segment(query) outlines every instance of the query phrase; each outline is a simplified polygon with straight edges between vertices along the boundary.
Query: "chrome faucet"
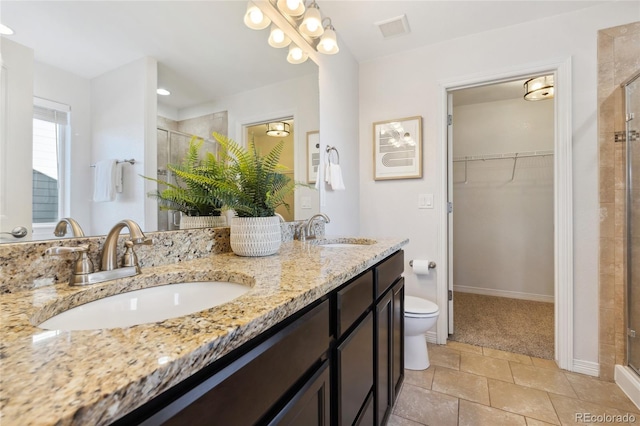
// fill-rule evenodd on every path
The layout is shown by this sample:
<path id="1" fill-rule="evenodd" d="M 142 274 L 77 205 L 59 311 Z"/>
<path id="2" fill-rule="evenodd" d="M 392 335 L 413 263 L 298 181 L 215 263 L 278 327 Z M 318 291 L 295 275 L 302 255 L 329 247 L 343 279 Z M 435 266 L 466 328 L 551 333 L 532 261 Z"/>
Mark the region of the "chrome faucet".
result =
<path id="1" fill-rule="evenodd" d="M 300 231 L 300 241 L 304 241 L 307 239 L 315 239 L 316 237 L 315 232 L 312 232 L 313 221 L 317 218 L 322 218 L 325 223 L 330 223 L 330 218 L 325 214 L 321 213 L 317 213 L 310 217 L 306 223 Z"/>
<path id="2" fill-rule="evenodd" d="M 139 245 L 143 244 L 148 245 L 152 245 L 152 240 L 146 238 L 138 224 L 132 220 L 126 219 L 115 224 L 107 235 L 103 248 L 101 260 L 101 271 L 109 271 L 117 269 L 117 245 L 119 234 L 124 227 L 128 228 L 130 236 L 131 246 L 127 246 L 127 251 L 132 250 L 132 245 Z M 127 265 L 124 267 L 135 267 L 139 271 L 139 267 L 136 261 L 135 265 Z M 125 256 L 130 256 L 130 254 L 126 252 Z"/>
<path id="3" fill-rule="evenodd" d="M 54 231 L 54 235 L 58 237 L 64 237 L 67 233 L 67 225 L 71 226 L 72 235 L 76 237 L 84 237 L 85 235 L 82 229 L 77 221 L 72 218 L 61 218 L 57 224 Z"/>

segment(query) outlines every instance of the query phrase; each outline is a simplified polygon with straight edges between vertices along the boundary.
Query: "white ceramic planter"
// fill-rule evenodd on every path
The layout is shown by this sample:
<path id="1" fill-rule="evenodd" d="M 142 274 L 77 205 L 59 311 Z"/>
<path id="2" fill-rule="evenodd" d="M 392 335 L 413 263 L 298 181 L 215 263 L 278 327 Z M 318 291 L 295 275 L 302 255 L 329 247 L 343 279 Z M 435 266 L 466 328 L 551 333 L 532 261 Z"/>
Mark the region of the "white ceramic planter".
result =
<path id="1" fill-rule="evenodd" d="M 281 236 L 280 219 L 277 215 L 270 217 L 235 217 L 231 219 L 230 234 L 230 244 L 234 253 L 240 256 L 267 256 L 275 253 L 279 250 L 281 243 Z"/>
<path id="2" fill-rule="evenodd" d="M 227 221 L 225 216 L 188 216 L 181 213 L 180 222 L 180 229 L 204 228 L 215 227 L 223 227 L 227 226 Z"/>

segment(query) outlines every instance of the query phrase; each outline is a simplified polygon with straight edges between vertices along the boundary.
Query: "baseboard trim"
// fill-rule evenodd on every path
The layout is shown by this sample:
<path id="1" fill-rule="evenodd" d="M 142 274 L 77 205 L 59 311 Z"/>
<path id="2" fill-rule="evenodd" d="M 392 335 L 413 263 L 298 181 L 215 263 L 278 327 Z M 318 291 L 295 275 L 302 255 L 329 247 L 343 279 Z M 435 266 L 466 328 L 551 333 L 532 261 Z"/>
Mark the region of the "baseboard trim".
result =
<path id="1" fill-rule="evenodd" d="M 453 290 L 457 292 L 471 293 L 476 294 L 509 298 L 526 300 L 543 302 L 554 303 L 554 296 L 550 296 L 537 294 L 504 290 L 465 286 L 460 286 L 454 285 Z"/>
<path id="2" fill-rule="evenodd" d="M 615 382 L 640 410 L 640 377 L 627 366 L 619 365 L 615 365 L 614 376 Z"/>
<path id="3" fill-rule="evenodd" d="M 434 331 L 427 331 L 425 335 L 425 338 L 428 343 L 438 344 L 437 343 L 437 333 Z"/>
<path id="4" fill-rule="evenodd" d="M 599 377 L 599 367 L 600 369 L 599 363 L 575 359 L 573 361 L 573 367 L 570 371 L 596 377 Z"/>

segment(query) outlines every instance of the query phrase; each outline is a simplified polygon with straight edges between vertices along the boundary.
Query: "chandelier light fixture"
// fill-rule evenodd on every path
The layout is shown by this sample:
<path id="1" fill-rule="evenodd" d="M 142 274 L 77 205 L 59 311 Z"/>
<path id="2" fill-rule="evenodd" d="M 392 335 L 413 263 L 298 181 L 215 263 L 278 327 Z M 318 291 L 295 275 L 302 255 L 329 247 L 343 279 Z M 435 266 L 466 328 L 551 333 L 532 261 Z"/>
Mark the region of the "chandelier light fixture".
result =
<path id="1" fill-rule="evenodd" d="M 554 98 L 554 75 L 547 75 L 529 79 L 530 80 L 525 81 L 524 86 L 525 92 L 524 99 L 530 101 L 535 101 Z"/>
<path id="2" fill-rule="evenodd" d="M 309 45 L 319 53 L 331 55 L 339 52 L 336 32 L 329 17 L 323 18 L 319 7 L 315 0 L 309 0 L 307 5 L 304 0 L 269 0 L 269 5 L 274 8 Z M 275 48 L 289 47 L 287 61 L 293 64 L 299 64 L 305 62 L 309 55 L 301 46 L 294 43 L 284 30 L 269 19 L 255 3 L 250 0 L 244 18 L 245 23 L 250 29 L 261 30 L 270 26 L 268 41 L 269 45 Z"/>
<path id="3" fill-rule="evenodd" d="M 272 122 L 266 124 L 267 129 L 266 132 L 267 135 L 275 137 L 284 137 L 290 135 L 290 124 L 285 122 Z"/>

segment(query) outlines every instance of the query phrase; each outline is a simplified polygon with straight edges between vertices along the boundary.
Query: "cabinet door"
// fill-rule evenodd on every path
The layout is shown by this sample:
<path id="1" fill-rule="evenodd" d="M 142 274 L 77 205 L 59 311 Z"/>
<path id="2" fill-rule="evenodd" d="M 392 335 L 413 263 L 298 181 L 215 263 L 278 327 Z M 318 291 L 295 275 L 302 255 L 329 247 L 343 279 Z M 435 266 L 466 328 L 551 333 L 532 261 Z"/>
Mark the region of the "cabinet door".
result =
<path id="1" fill-rule="evenodd" d="M 393 334 L 393 292 L 389 290 L 376 305 L 376 367 L 375 371 L 376 389 L 376 424 L 380 425 L 384 424 L 392 406 L 393 400 L 391 389 L 392 378 L 391 377 L 391 368 L 393 352 L 392 340 Z"/>
<path id="2" fill-rule="evenodd" d="M 330 376 L 329 361 L 325 361 L 324 363 L 312 377 L 290 401 L 287 405 L 269 424 L 270 426 L 274 425 L 291 426 L 295 425 L 306 426 L 330 426 Z"/>
<path id="3" fill-rule="evenodd" d="M 393 326 L 392 347 L 393 352 L 392 361 L 392 404 L 395 404 L 396 398 L 400 390 L 401 385 L 404 378 L 404 278 L 401 278 L 393 287 Z"/>
<path id="4" fill-rule="evenodd" d="M 373 314 L 369 313 L 336 349 L 337 383 L 337 401 L 338 425 L 345 426 L 353 424 L 365 402 L 373 386 Z"/>

